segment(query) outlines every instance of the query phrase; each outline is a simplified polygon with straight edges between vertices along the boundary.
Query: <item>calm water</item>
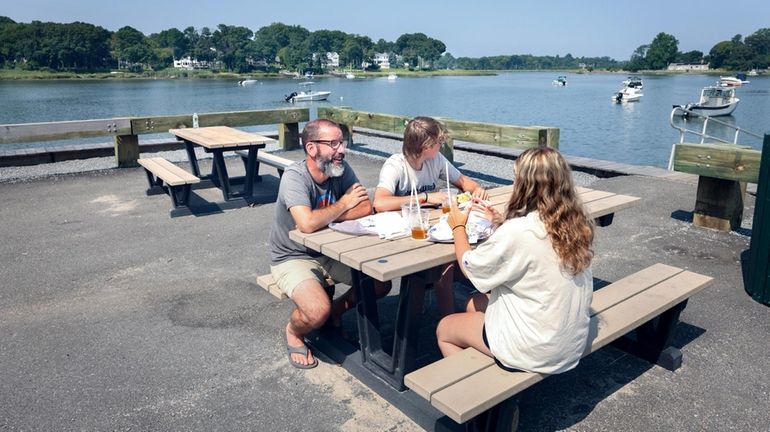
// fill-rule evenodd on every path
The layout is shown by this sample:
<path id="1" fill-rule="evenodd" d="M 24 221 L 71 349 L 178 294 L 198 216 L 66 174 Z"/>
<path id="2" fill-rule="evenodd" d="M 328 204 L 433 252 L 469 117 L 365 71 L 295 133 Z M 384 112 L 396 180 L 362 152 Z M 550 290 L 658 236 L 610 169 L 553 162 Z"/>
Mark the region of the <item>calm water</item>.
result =
<path id="1" fill-rule="evenodd" d="M 570 74 L 567 87 L 555 87 L 550 84 L 558 73 L 509 73 L 488 77 L 457 77 L 403 78 L 393 81 L 380 78 L 350 80 L 338 78 L 316 79 L 315 89 L 333 91 L 328 102 L 301 103 L 297 106 L 343 105 L 366 111 L 406 115 L 431 115 L 502 124 L 553 126 L 561 129 L 560 148 L 566 154 L 642 165 L 666 166 L 672 144 L 678 140 L 678 133 L 668 124 L 672 105 L 698 101 L 701 87 L 715 83 L 716 77 L 703 75 L 671 76 L 644 76 L 644 96 L 639 103 L 615 104 L 609 99 L 626 76 L 605 74 Z M 198 113 L 287 107 L 284 96 L 297 88 L 297 80 L 267 79 L 256 85 L 240 87 L 233 80 L 53 81 L 0 82 L 0 124 L 107 118 L 111 117 Z M 770 77 L 750 77 L 751 83 L 736 90 L 741 102 L 733 115 L 720 119 L 757 133 L 770 132 Z M 731 136 L 729 132 L 716 127 L 708 130 L 713 136 Z M 761 147 L 759 140 L 742 141 L 743 144 Z M 274 130 L 274 126 L 265 126 L 254 130 Z"/>

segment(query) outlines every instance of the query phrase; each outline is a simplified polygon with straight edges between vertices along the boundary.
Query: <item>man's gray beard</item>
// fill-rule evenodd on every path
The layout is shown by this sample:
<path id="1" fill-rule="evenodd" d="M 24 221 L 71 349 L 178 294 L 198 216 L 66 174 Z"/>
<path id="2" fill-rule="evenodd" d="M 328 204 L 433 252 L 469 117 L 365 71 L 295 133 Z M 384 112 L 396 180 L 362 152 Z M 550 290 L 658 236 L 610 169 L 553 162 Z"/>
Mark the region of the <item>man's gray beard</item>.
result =
<path id="1" fill-rule="evenodd" d="M 316 162 L 319 167 L 324 173 L 327 177 L 339 177 L 343 175 L 344 171 L 344 165 L 337 165 L 333 163 L 333 160 L 324 160 L 320 156 L 316 158 Z"/>

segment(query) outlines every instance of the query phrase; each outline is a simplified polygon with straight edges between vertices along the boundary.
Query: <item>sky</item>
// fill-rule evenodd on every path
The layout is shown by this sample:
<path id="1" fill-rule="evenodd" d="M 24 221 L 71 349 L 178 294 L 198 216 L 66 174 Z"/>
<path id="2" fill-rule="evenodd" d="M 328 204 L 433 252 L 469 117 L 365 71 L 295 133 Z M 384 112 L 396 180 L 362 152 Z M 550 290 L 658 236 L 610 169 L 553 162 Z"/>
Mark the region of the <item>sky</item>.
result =
<path id="1" fill-rule="evenodd" d="M 454 57 L 473 57 L 520 54 L 585 57 L 607 56 L 617 60 L 627 60 L 637 47 L 650 43 L 659 32 L 675 36 L 682 52 L 697 50 L 707 53 L 718 42 L 732 39 L 737 33 L 745 37 L 762 28 L 770 28 L 770 0 L 745 0 L 733 7 L 717 0 L 661 1 L 558 0 L 521 2 L 516 0 L 465 1 L 447 0 L 393 0 L 381 1 L 321 0 L 250 0 L 238 1 L 218 0 L 137 0 L 118 2 L 99 0 L 54 1 L 50 0 L 0 0 L 0 15 L 25 23 L 35 21 L 66 23 L 80 21 L 100 26 L 112 31 L 128 25 L 147 35 L 171 28 L 208 27 L 213 31 L 220 24 L 246 27 L 254 31 L 275 22 L 301 26 L 311 31 L 326 29 L 367 36 L 375 42 L 381 38 L 393 42 L 402 34 L 420 32 L 443 42 Z"/>

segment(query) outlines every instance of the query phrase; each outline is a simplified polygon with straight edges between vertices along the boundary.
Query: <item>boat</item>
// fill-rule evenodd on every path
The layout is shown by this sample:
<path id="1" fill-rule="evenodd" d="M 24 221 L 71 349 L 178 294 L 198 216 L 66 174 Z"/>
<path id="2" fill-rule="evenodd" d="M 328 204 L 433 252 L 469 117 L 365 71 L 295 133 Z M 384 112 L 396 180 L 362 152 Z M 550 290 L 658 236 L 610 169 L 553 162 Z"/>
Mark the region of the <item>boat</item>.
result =
<path id="1" fill-rule="evenodd" d="M 752 69 L 746 74 L 749 76 L 757 76 L 759 75 L 757 70 L 756 69 Z"/>
<path id="2" fill-rule="evenodd" d="M 387 76 L 387 80 L 388 80 L 392 81 L 397 79 L 399 77 L 394 73 L 389 73 Z"/>
<path id="3" fill-rule="evenodd" d="M 258 80 L 254 79 L 245 79 L 238 82 L 239 87 L 240 86 L 244 86 L 253 85 L 258 83 Z"/>
<path id="4" fill-rule="evenodd" d="M 301 90 L 293 92 L 285 97 L 285 101 L 290 102 L 319 101 L 326 100 L 331 93 L 331 91 L 313 91 L 312 87 L 315 82 L 308 81 L 306 82 L 299 83 Z"/>
<path id="5" fill-rule="evenodd" d="M 345 75 L 346 79 L 355 79 L 355 75 L 354 74 L 349 72 Z"/>
<path id="6" fill-rule="evenodd" d="M 751 82 L 746 80 L 746 74 L 738 74 L 735 76 L 720 76 L 718 84 L 723 87 L 739 87 L 745 84 L 749 84 Z"/>
<path id="7" fill-rule="evenodd" d="M 628 102 L 635 102 L 640 100 L 643 95 L 639 87 L 625 86 L 614 94 L 611 99 L 615 102 L 619 103 Z"/>
<path id="8" fill-rule="evenodd" d="M 305 79 L 308 80 L 312 80 L 314 77 L 314 73 L 311 71 L 306 71 L 304 75 Z"/>
<path id="9" fill-rule="evenodd" d="M 732 114 L 741 99 L 735 97 L 735 88 L 731 87 L 715 86 L 707 86 L 702 89 L 699 102 L 685 105 L 674 105 L 674 108 L 681 108 L 685 111 L 676 110 L 682 115 L 686 116 L 691 112 L 701 115 L 710 117 L 717 116 L 724 116 Z"/>
<path id="10" fill-rule="evenodd" d="M 566 86 L 567 84 L 566 76 L 558 76 L 557 79 L 552 81 L 552 85 L 559 86 Z"/>
<path id="11" fill-rule="evenodd" d="M 638 89 L 643 89 L 643 82 L 641 78 L 636 76 L 629 76 L 626 80 L 622 81 L 622 85 L 625 87 L 637 88 Z"/>

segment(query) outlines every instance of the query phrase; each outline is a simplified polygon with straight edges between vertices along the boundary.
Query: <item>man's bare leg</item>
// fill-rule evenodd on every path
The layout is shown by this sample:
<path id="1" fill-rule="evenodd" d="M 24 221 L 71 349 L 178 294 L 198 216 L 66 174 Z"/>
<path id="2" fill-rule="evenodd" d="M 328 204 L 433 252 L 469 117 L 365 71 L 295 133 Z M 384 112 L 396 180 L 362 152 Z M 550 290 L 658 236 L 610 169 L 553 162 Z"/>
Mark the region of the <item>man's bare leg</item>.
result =
<path id="1" fill-rule="evenodd" d="M 309 279 L 299 284 L 292 293 L 292 299 L 296 306 L 292 312 L 285 330 L 289 347 L 300 347 L 305 346 L 304 337 L 309 332 L 322 326 L 330 316 L 331 310 L 331 303 L 324 289 L 317 280 Z M 315 360 L 309 349 L 306 357 L 296 353 L 291 354 L 292 361 L 304 365 L 312 364 Z"/>

